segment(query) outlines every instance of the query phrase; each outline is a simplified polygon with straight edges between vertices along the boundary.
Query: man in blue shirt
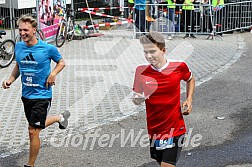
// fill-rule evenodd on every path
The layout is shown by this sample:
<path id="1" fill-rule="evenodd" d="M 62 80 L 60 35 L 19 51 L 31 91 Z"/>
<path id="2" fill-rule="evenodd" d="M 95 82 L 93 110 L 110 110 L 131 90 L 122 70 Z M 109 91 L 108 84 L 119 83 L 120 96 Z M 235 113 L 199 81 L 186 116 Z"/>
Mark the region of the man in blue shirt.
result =
<path id="1" fill-rule="evenodd" d="M 21 75 L 22 91 L 22 99 L 25 113 L 29 126 L 28 125 L 30 143 L 29 156 L 28 164 L 24 167 L 33 167 L 36 159 L 39 152 L 40 146 L 40 141 L 39 134 L 41 130 L 50 125 L 58 121 L 60 129 L 65 129 L 68 124 L 68 119 L 70 115 L 70 111 L 66 111 L 59 115 L 49 116 L 47 115 L 49 111 L 51 105 L 52 91 L 52 86 L 55 85 L 56 75 L 64 68 L 65 64 L 64 60 L 61 55 L 58 51 L 56 47 L 43 41 L 36 39 L 37 22 L 32 16 L 26 15 L 22 15 L 17 22 L 19 29 L 19 33 L 22 39 L 22 42 L 18 42 L 15 47 L 16 64 L 8 80 L 5 80 L 2 84 L 3 88 L 5 89 L 9 88 L 12 83 Z M 51 71 L 50 65 L 52 59 L 56 64 L 55 68 Z"/>
<path id="2" fill-rule="evenodd" d="M 138 33 L 139 31 L 144 33 L 145 31 L 146 21 L 145 16 L 146 18 L 145 14 L 146 16 L 145 12 L 146 8 L 146 0 L 136 0 L 134 1 L 135 7 L 135 12 L 136 16 L 135 23 L 137 30 Z"/>

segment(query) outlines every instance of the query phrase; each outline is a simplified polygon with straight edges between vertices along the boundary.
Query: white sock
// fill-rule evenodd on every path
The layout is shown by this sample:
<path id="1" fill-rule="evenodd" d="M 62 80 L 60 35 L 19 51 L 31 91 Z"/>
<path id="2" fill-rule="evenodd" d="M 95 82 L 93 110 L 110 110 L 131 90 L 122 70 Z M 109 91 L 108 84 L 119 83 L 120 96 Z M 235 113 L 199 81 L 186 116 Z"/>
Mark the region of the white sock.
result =
<path id="1" fill-rule="evenodd" d="M 64 120 L 64 119 L 63 115 L 60 115 L 60 119 L 59 122 L 63 122 Z"/>

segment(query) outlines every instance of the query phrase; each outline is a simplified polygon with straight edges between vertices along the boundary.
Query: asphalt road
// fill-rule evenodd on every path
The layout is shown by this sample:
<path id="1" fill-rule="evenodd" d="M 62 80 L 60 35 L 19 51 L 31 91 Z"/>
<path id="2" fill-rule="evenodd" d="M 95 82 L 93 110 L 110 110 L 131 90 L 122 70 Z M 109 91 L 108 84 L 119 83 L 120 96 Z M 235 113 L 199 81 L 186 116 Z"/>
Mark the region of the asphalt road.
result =
<path id="1" fill-rule="evenodd" d="M 207 119 L 215 122 L 211 128 L 216 132 L 208 135 L 215 136 L 215 133 L 219 133 L 219 129 L 230 129 L 226 127 L 231 125 L 230 135 L 228 135 L 224 132 L 222 137 L 228 136 L 226 140 L 220 144 L 213 146 L 205 145 L 189 151 L 192 156 L 187 156 L 188 152 L 184 152 L 182 155 L 178 166 L 198 167 L 222 167 L 230 165 L 234 165 L 252 167 L 252 146 L 251 142 L 252 134 L 252 126 L 251 122 L 252 118 L 252 77 L 252 34 L 249 35 L 245 39 L 247 49 L 239 60 L 228 69 L 208 82 L 203 84 L 197 88 L 195 96 L 195 108 L 196 112 L 203 112 L 210 115 Z M 224 120 L 215 119 L 215 116 L 225 116 Z M 196 122 L 194 126 L 198 126 Z M 213 139 L 218 141 L 218 138 Z M 231 124 L 227 123 L 225 122 L 230 122 Z M 212 142 L 216 144 L 216 141 Z"/>

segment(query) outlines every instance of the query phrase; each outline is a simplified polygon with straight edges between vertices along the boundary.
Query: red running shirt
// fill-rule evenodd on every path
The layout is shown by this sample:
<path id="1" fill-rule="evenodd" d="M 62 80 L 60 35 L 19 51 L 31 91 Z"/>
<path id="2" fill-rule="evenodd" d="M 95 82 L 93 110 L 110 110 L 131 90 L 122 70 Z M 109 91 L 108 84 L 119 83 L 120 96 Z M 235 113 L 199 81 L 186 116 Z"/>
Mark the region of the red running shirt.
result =
<path id="1" fill-rule="evenodd" d="M 133 87 L 133 91 L 139 93 L 144 93 L 145 96 L 148 97 L 145 101 L 146 106 L 147 124 L 148 132 L 151 138 L 155 137 L 157 139 L 166 139 L 175 136 L 183 135 L 186 131 L 185 123 L 181 112 L 180 101 L 180 80 L 188 81 L 192 78 L 192 74 L 185 62 L 181 61 L 169 61 L 163 68 L 159 70 L 154 67 L 150 65 L 141 65 L 136 68 L 134 83 Z"/>

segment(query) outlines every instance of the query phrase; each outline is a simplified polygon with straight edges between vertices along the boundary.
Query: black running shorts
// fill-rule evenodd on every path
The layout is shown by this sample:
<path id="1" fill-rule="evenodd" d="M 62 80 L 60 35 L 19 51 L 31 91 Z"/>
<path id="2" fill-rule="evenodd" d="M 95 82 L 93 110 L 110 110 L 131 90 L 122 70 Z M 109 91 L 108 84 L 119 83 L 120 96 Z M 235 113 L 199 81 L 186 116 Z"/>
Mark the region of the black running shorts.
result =
<path id="1" fill-rule="evenodd" d="M 176 165 L 177 162 L 180 156 L 180 155 L 182 148 L 183 141 L 184 135 L 180 136 L 174 137 L 173 143 L 176 144 L 171 148 L 167 148 L 163 150 L 157 150 L 155 146 L 155 143 L 153 146 L 152 141 L 151 139 L 150 141 L 150 145 L 151 143 L 150 150 L 151 158 L 155 159 L 158 163 L 164 162 L 169 164 Z M 180 138 L 181 136 L 181 140 Z"/>
<path id="2" fill-rule="evenodd" d="M 39 128 L 44 129 L 45 127 L 45 123 L 48 111 L 49 111 L 51 104 L 51 99 L 28 99 L 24 97 L 21 98 L 24 106 L 25 113 L 27 120 L 29 123 L 29 125 L 35 128 Z"/>

